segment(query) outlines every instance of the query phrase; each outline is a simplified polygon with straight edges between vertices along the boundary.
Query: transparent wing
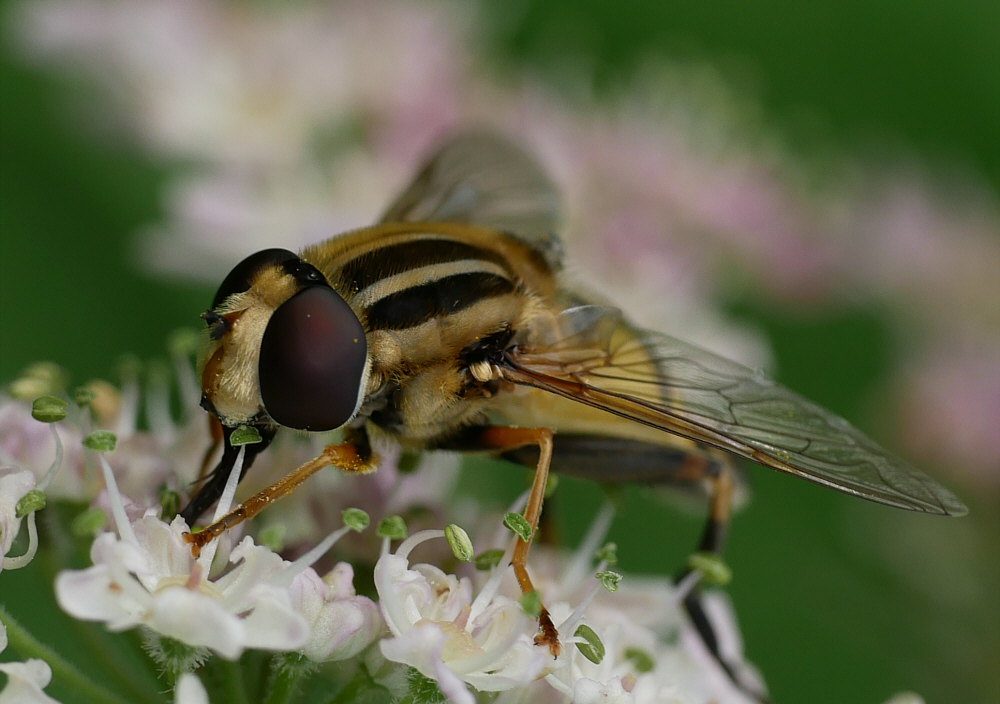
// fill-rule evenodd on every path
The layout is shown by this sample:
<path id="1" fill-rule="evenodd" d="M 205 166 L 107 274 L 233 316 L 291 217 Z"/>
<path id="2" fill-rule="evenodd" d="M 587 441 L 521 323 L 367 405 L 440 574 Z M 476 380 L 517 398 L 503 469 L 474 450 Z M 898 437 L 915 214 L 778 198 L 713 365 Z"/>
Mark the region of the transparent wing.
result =
<path id="1" fill-rule="evenodd" d="M 581 306 L 564 311 L 544 332 L 535 331 L 508 352 L 503 376 L 511 382 L 544 389 L 639 422 L 726 450 L 761 464 L 848 493 L 893 506 L 935 514 L 964 515 L 968 510 L 955 496 L 922 473 L 903 464 L 845 420 L 742 365 L 666 335 L 630 327 L 618 310 L 595 306 Z"/>
<path id="2" fill-rule="evenodd" d="M 512 234 L 541 252 L 554 269 L 561 264 L 562 247 L 555 233 L 558 227 L 560 206 L 557 193 L 540 167 L 517 147 L 497 136 L 485 133 L 469 133 L 449 140 L 436 151 L 411 185 L 399 196 L 382 217 L 381 222 L 447 221 L 472 224 L 496 229 Z"/>

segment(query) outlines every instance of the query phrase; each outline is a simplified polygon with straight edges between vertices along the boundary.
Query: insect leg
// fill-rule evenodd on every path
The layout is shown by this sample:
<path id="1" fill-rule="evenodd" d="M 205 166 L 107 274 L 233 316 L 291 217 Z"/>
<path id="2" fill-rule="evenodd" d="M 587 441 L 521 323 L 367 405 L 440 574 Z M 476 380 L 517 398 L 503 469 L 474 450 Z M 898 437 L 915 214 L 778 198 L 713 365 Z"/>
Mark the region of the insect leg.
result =
<path id="1" fill-rule="evenodd" d="M 197 533 L 184 533 L 184 540 L 191 544 L 192 554 L 197 557 L 203 547 L 213 539 L 232 527 L 253 517 L 272 503 L 290 493 L 315 472 L 329 465 L 335 466 L 343 471 L 355 473 L 364 473 L 372 471 L 377 468 L 378 458 L 370 449 L 366 443 L 360 446 L 351 441 L 339 444 L 326 446 L 319 456 L 307 462 L 277 481 L 248 499 L 218 520 Z"/>
<path id="2" fill-rule="evenodd" d="M 476 439 L 482 449 L 510 450 L 528 445 L 535 445 L 540 449 L 536 471 L 527 503 L 523 516 L 533 532 L 528 540 L 518 539 L 512 559 L 515 576 L 523 594 L 535 591 L 526 566 L 532 538 L 537 529 L 542 508 L 553 447 L 553 431 L 545 428 L 531 429 L 494 426 L 482 429 Z M 534 639 L 537 645 L 547 645 L 554 656 L 558 656 L 560 649 L 557 631 L 546 608 L 542 606 L 539 615 L 539 632 Z"/>
<path id="3" fill-rule="evenodd" d="M 693 626 L 707 649 L 737 688 L 762 704 L 770 701 L 766 694 L 761 691 L 757 682 L 746 680 L 740 662 L 730 662 L 722 651 L 719 636 L 704 605 L 700 588 L 696 587 L 685 598 L 683 604 Z M 706 474 L 710 489 L 709 514 L 698 547 L 699 551 L 721 554 L 725 544 L 730 516 L 732 511 L 734 485 L 732 471 L 726 463 L 720 463 L 718 471 Z M 678 583 L 691 571 L 686 568 L 675 578 Z"/>

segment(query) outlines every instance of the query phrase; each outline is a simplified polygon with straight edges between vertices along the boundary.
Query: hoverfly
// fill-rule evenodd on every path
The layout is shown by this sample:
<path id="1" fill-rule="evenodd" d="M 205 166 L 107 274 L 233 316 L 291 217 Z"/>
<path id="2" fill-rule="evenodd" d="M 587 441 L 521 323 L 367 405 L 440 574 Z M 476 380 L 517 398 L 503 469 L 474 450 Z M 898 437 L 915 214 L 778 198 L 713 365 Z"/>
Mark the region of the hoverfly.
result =
<path id="1" fill-rule="evenodd" d="M 538 524 L 549 469 L 608 482 L 631 481 L 707 487 L 710 510 L 700 549 L 721 551 L 732 501 L 733 455 L 875 502 L 933 514 L 962 515 L 968 509 L 947 490 L 900 462 L 844 420 L 745 367 L 670 336 L 635 328 L 619 310 L 592 304 L 560 285 L 561 244 L 556 236 L 559 198 L 541 169 L 513 145 L 490 135 L 468 134 L 444 144 L 375 226 L 339 235 L 295 254 L 283 249 L 267 249 L 242 260 L 223 281 L 205 318 L 209 328 L 201 363 L 203 406 L 218 420 L 226 440 L 222 461 L 182 514 L 191 525 L 219 496 L 238 454 L 227 438 L 241 424 L 255 425 L 264 441 L 246 448 L 243 472 L 281 427 L 310 431 L 344 430 L 344 443 L 333 445 L 205 530 L 188 536 L 195 551 L 232 524 L 248 518 L 328 464 L 349 471 L 368 471 L 378 465 L 367 438 L 378 431 L 408 448 L 489 451 L 537 468 L 524 516 L 532 528 Z M 522 591 L 533 589 L 525 567 L 529 544 L 520 540 L 512 564 Z M 557 633 L 543 608 L 537 641 L 558 650 Z M 707 641 L 711 635 L 693 600 L 687 606 Z"/>

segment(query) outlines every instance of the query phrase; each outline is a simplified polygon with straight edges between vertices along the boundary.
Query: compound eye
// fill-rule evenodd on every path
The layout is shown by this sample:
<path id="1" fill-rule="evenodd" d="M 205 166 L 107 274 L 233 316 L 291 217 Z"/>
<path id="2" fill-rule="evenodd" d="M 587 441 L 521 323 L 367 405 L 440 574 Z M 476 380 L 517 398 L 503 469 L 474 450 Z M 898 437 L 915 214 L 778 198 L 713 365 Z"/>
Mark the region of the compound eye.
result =
<path id="1" fill-rule="evenodd" d="M 215 309 L 231 295 L 244 292 L 250 289 L 252 279 L 265 267 L 270 264 L 282 264 L 290 260 L 299 259 L 294 253 L 288 250 L 279 248 L 273 248 L 260 251 L 247 257 L 234 267 L 223 281 L 214 297 L 211 308 Z"/>
<path id="2" fill-rule="evenodd" d="M 273 313 L 264 332 L 259 355 L 258 378 L 264 408 L 275 422 L 286 427 L 314 431 L 324 431 L 340 427 L 354 415 L 359 404 L 367 357 L 367 345 L 362 325 L 348 305 L 336 292 L 326 286 L 313 286 L 302 290 L 290 298 Z"/>

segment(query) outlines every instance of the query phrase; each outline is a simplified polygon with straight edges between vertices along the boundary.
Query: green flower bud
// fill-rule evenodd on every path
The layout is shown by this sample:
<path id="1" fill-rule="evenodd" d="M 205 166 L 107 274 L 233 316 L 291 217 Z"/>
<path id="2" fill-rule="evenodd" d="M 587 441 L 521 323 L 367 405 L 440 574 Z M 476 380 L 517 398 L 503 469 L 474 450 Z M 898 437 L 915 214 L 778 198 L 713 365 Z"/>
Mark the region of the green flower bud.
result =
<path id="1" fill-rule="evenodd" d="M 602 584 L 607 591 L 614 594 L 618 589 L 619 584 L 622 579 L 622 575 L 612 571 L 604 571 L 596 574 L 595 576 Z"/>
<path id="2" fill-rule="evenodd" d="M 32 512 L 43 509 L 46 505 L 46 495 L 41 491 L 36 489 L 30 491 L 19 499 L 15 507 L 15 516 L 19 518 L 23 517 Z"/>
<path id="3" fill-rule="evenodd" d="M 655 663 L 651 655 L 643 649 L 635 647 L 627 647 L 624 652 L 625 658 L 632 661 L 636 671 L 641 674 L 650 672 L 654 669 Z"/>
<path id="4" fill-rule="evenodd" d="M 473 545 L 466 531 L 460 527 L 454 524 L 449 524 L 445 529 L 445 537 L 453 553 L 457 559 L 463 562 L 467 562 L 471 561 L 474 555 Z"/>
<path id="5" fill-rule="evenodd" d="M 585 658 L 595 664 L 600 664 L 603 660 L 605 656 L 605 648 L 600 638 L 589 626 L 581 624 L 576 630 L 574 634 L 575 637 L 582 638 L 585 642 L 576 644 L 578 649 Z"/>
<path id="6" fill-rule="evenodd" d="M 36 362 L 31 364 L 22 372 L 22 376 L 10 384 L 9 391 L 12 397 L 21 400 L 31 399 L 40 396 L 58 393 L 66 386 L 67 376 L 64 370 L 53 362 Z"/>
<path id="7" fill-rule="evenodd" d="M 487 571 L 497 566 L 503 558 L 504 550 L 500 549 L 491 549 L 483 552 L 476 556 L 474 560 L 474 565 L 477 570 L 482 571 Z"/>
<path id="8" fill-rule="evenodd" d="M 614 542 L 608 542 L 594 554 L 599 561 L 605 562 L 608 566 L 612 566 L 616 565 L 618 561 L 617 550 L 617 544 Z"/>
<path id="9" fill-rule="evenodd" d="M 262 439 L 259 432 L 254 426 L 246 425 L 241 425 L 232 432 L 230 436 L 230 443 L 233 447 L 237 447 L 250 444 L 260 443 Z"/>
<path id="10" fill-rule="evenodd" d="M 114 451 L 117 441 L 116 435 L 109 431 L 99 430 L 91 433 L 83 439 L 83 445 L 88 449 L 98 452 L 109 452 Z"/>
<path id="11" fill-rule="evenodd" d="M 364 531 L 370 525 L 370 518 L 367 512 L 357 508 L 349 508 L 342 511 L 342 517 L 344 525 L 359 533 Z"/>
<path id="12" fill-rule="evenodd" d="M 717 586 L 724 586 L 732 580 L 732 571 L 718 554 L 707 552 L 700 552 L 691 555 L 688 559 L 688 567 L 699 572 L 706 583 Z"/>
<path id="13" fill-rule="evenodd" d="M 511 512 L 506 514 L 503 520 L 503 524 L 509 529 L 521 538 L 524 542 L 530 542 L 532 535 L 532 530 L 526 519 L 520 514 Z"/>
<path id="14" fill-rule="evenodd" d="M 393 515 L 381 519 L 377 525 L 376 530 L 377 537 L 382 538 L 387 538 L 391 540 L 402 540 L 406 538 L 408 534 L 407 528 L 403 518 L 397 515 Z"/>
<path id="15" fill-rule="evenodd" d="M 45 395 L 35 399 L 32 404 L 32 409 L 31 414 L 34 419 L 44 423 L 53 423 L 63 420 L 66 416 L 65 408 L 68 404 L 65 400 L 51 395 Z"/>
<path id="16" fill-rule="evenodd" d="M 88 407 L 93 402 L 96 397 L 96 393 L 91 389 L 87 387 L 81 386 L 74 391 L 74 400 L 77 406 L 81 408 Z"/>

